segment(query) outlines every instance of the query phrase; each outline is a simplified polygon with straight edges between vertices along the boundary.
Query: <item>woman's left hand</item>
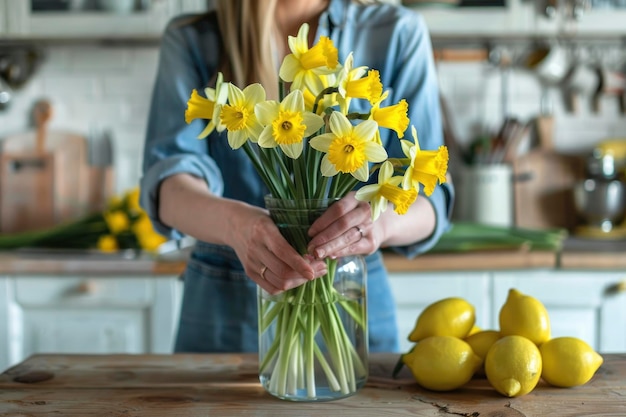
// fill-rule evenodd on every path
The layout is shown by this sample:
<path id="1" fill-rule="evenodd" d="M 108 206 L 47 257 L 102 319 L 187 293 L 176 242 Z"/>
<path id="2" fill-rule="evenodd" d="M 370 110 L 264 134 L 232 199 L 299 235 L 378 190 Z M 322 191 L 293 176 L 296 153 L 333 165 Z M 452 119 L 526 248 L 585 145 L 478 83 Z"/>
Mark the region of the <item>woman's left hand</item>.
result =
<path id="1" fill-rule="evenodd" d="M 349 255 L 362 254 L 371 254 L 378 249 L 382 240 L 377 236 L 380 232 L 372 221 L 370 204 L 356 200 L 355 193 L 351 192 L 343 198 L 329 206 L 322 216 L 313 223 L 309 230 L 309 235 L 313 238 L 308 246 L 309 253 L 319 259 L 327 257 L 336 258 Z"/>

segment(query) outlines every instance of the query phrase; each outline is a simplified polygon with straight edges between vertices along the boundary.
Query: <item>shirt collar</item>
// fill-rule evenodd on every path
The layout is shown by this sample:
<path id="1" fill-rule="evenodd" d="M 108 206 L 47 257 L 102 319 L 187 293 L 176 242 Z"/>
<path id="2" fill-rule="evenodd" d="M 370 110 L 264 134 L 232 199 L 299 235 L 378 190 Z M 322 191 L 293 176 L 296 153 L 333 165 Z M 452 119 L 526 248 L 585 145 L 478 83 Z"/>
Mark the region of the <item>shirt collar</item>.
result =
<path id="1" fill-rule="evenodd" d="M 351 0 L 330 0 L 329 5 L 326 11 L 321 15 L 319 25 L 319 29 L 325 31 L 327 36 L 329 36 L 333 28 L 342 26 L 347 12 L 347 7 Z"/>

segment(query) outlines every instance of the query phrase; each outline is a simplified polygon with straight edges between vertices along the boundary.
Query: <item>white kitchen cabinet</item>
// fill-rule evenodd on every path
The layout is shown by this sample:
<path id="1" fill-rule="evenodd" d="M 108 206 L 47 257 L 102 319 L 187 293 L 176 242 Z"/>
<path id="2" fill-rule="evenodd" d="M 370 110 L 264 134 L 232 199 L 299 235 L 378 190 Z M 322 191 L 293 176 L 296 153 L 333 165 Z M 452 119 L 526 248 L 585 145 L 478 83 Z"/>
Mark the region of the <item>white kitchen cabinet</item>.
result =
<path id="1" fill-rule="evenodd" d="M 407 339 L 415 324 L 417 318 L 426 306 L 441 299 L 451 297 L 462 297 L 476 307 L 476 323 L 482 328 L 490 328 L 492 315 L 491 290 L 490 276 L 488 272 L 461 272 L 457 273 L 437 272 L 428 272 L 412 273 L 390 273 L 390 282 L 397 305 L 398 325 L 401 344 L 400 348 L 404 353 L 414 345 Z"/>
<path id="2" fill-rule="evenodd" d="M 438 7 L 417 5 L 409 0 L 403 3 L 423 15 L 432 36 L 461 35 L 491 35 L 514 34 L 528 34 L 533 27 L 534 9 L 530 3 L 522 0 L 505 0 L 504 6 L 482 7 Z"/>
<path id="3" fill-rule="evenodd" d="M 390 280 L 398 308 L 398 324 L 402 351 L 407 351 L 413 344 L 407 340 L 418 316 L 427 305 L 444 298 L 455 296 L 467 299 L 476 309 L 476 324 L 483 329 L 499 330 L 498 314 L 511 287 L 540 300 L 546 307 L 550 316 L 552 337 L 565 336 L 579 337 L 602 353 L 626 352 L 626 291 L 622 291 L 626 278 L 626 271 L 578 271 L 543 269 L 530 270 L 455 272 L 436 272 L 390 273 Z"/>
<path id="4" fill-rule="evenodd" d="M 206 9 L 206 2 L 202 0 L 148 0 L 146 9 L 137 10 L 131 13 L 121 14 L 97 9 L 54 11 L 32 11 L 31 0 L 0 0 L 0 12 L 4 4 L 5 27 L 4 34 L 0 29 L 0 35 L 14 39 L 42 38 L 65 39 L 76 39 L 103 38 L 110 39 L 121 38 L 156 39 L 161 35 L 167 23 L 173 16 L 185 12 L 193 12 Z"/>
<path id="5" fill-rule="evenodd" d="M 72 353 L 168 353 L 172 351 L 174 333 L 177 322 L 182 284 L 175 276 L 145 277 L 81 277 L 22 276 L 0 278 L 0 341 L 0 368 L 5 368 L 22 360 L 32 354 L 45 352 Z"/>
<path id="6" fill-rule="evenodd" d="M 518 271 L 498 272 L 493 274 L 493 320 L 497 323 L 497 315 L 500 307 L 505 301 L 511 287 L 538 299 L 546 306 L 550 319 L 552 337 L 571 336 L 583 339 L 595 349 L 603 353 L 626 352 L 626 293 L 613 290 L 626 279 L 626 271 L 552 271 L 530 270 L 528 271 Z"/>

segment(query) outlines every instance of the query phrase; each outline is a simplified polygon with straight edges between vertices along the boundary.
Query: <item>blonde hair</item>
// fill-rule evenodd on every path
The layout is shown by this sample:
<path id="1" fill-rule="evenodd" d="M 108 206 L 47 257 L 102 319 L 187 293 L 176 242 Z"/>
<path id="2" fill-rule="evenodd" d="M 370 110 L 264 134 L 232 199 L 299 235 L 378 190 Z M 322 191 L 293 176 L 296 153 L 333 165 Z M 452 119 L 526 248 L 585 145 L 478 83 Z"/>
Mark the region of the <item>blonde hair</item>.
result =
<path id="1" fill-rule="evenodd" d="M 216 7 L 221 35 L 225 54 L 227 59 L 223 60 L 221 70 L 229 81 L 242 88 L 252 83 L 259 82 L 264 86 L 269 98 L 278 98 L 278 78 L 276 64 L 276 53 L 272 37 L 278 34 L 275 22 L 275 12 L 278 0 L 216 0 Z M 360 4 L 370 4 L 377 3 L 377 0 L 351 0 Z"/>
<path id="2" fill-rule="evenodd" d="M 256 82 L 263 84 L 271 98 L 277 98 L 278 79 L 274 55 L 272 37 L 275 31 L 274 18 L 277 0 L 218 0 L 216 6 L 217 14 L 224 47 L 224 52 L 227 58 L 222 64 L 222 71 L 230 81 L 242 88 L 246 85 Z"/>

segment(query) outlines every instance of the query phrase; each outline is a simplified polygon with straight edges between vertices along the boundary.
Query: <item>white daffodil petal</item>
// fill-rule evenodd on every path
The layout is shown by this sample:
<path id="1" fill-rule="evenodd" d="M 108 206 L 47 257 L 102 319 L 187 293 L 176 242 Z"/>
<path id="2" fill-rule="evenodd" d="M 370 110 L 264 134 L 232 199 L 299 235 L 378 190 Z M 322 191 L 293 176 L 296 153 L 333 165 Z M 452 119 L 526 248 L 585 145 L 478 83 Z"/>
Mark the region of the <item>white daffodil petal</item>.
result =
<path id="1" fill-rule="evenodd" d="M 310 136 L 321 128 L 324 124 L 323 118 L 321 116 L 311 113 L 303 113 L 303 123 L 306 125 L 305 136 Z"/>
<path id="2" fill-rule="evenodd" d="M 310 146 L 315 149 L 322 152 L 328 152 L 330 146 L 332 142 L 336 136 L 330 132 L 326 134 L 319 135 L 313 138 L 309 142 Z"/>
<path id="3" fill-rule="evenodd" d="M 289 157 L 293 159 L 297 159 L 302 154 L 303 146 L 303 142 L 297 142 L 297 143 L 289 145 L 282 145 L 280 146 L 284 153 Z"/>
<path id="4" fill-rule="evenodd" d="M 279 77 L 283 80 L 288 82 L 292 82 L 296 76 L 300 71 L 301 67 L 300 66 L 300 62 L 295 56 L 291 55 L 287 55 L 284 59 L 279 70 Z"/>
<path id="5" fill-rule="evenodd" d="M 262 85 L 258 83 L 253 83 L 255 84 L 248 85 L 243 91 L 244 94 L 249 103 L 253 103 L 255 104 L 266 100 L 266 92 Z"/>
<path id="6" fill-rule="evenodd" d="M 379 192 L 380 186 L 376 184 L 372 184 L 361 187 L 355 194 L 355 198 L 360 201 L 371 201 L 375 195 Z"/>
<path id="7" fill-rule="evenodd" d="M 258 141 L 258 139 L 262 133 L 264 128 L 260 123 L 256 122 L 247 127 L 248 135 L 251 141 L 256 142 Z"/>
<path id="8" fill-rule="evenodd" d="M 325 88 L 323 82 L 319 76 L 312 71 L 306 71 L 304 74 L 304 85 L 312 91 L 321 91 Z"/>
<path id="9" fill-rule="evenodd" d="M 272 125 L 267 125 L 259 136 L 258 143 L 260 147 L 267 148 L 273 148 L 277 146 L 277 144 L 272 134 Z"/>
<path id="10" fill-rule="evenodd" d="M 406 157 L 410 157 L 411 153 L 411 148 L 414 147 L 414 143 L 411 142 L 407 140 L 401 139 L 400 141 L 402 150 L 405 156 Z"/>
<path id="11" fill-rule="evenodd" d="M 378 182 L 379 184 L 383 184 L 387 182 L 392 176 L 394 171 L 392 163 L 388 161 L 385 161 L 380 168 L 378 178 Z"/>
<path id="12" fill-rule="evenodd" d="M 203 130 L 197 137 L 199 139 L 205 138 L 207 136 L 214 130 L 216 126 L 213 120 L 211 120 Z"/>
<path id="13" fill-rule="evenodd" d="M 248 137 L 246 136 L 248 136 L 245 130 L 241 130 L 237 131 L 228 131 L 228 142 L 232 149 L 239 149 L 246 141 Z"/>
<path id="14" fill-rule="evenodd" d="M 228 100 L 231 105 L 236 106 L 243 105 L 245 98 L 244 94 L 241 89 L 229 82 L 228 87 Z"/>
<path id="15" fill-rule="evenodd" d="M 335 176 L 338 172 L 336 168 L 329 160 L 327 155 L 325 155 L 322 159 L 320 167 L 320 170 L 323 176 L 327 177 L 331 177 Z"/>
<path id="16" fill-rule="evenodd" d="M 372 212 L 372 220 L 375 221 L 379 217 L 381 213 L 385 211 L 387 207 L 387 200 L 383 197 L 378 197 L 380 198 L 376 198 L 371 202 Z"/>
<path id="17" fill-rule="evenodd" d="M 367 182 L 367 181 L 369 177 L 369 168 L 367 163 L 365 164 L 364 164 L 355 171 L 352 173 L 353 177 L 357 179 L 362 182 Z"/>
<path id="18" fill-rule="evenodd" d="M 369 141 L 373 139 L 375 134 L 378 129 L 378 125 L 375 121 L 371 120 L 363 121 L 354 127 L 354 133 L 359 137 Z"/>
<path id="19" fill-rule="evenodd" d="M 352 133 L 353 127 L 348 118 L 339 112 L 335 111 L 331 114 L 329 122 L 330 130 L 337 136 L 348 136 Z"/>
<path id="20" fill-rule="evenodd" d="M 281 108 L 288 111 L 299 112 L 304 111 L 304 98 L 302 92 L 299 90 L 294 90 L 285 97 L 281 103 Z"/>
<path id="21" fill-rule="evenodd" d="M 381 162 L 387 159 L 387 153 L 384 147 L 377 143 L 372 141 L 364 143 L 365 149 L 365 153 L 368 160 L 372 162 Z"/>
<path id="22" fill-rule="evenodd" d="M 292 51 L 296 54 L 301 54 L 307 52 L 309 48 L 308 43 L 309 26 L 307 23 L 303 23 L 299 29 L 297 36 L 294 40 L 293 47 Z M 290 47 L 293 45 L 290 43 Z"/>
<path id="23" fill-rule="evenodd" d="M 263 101 L 256 104 L 254 111 L 257 119 L 262 125 L 266 125 L 270 124 L 277 118 L 280 106 L 278 102 L 273 100 Z"/>

